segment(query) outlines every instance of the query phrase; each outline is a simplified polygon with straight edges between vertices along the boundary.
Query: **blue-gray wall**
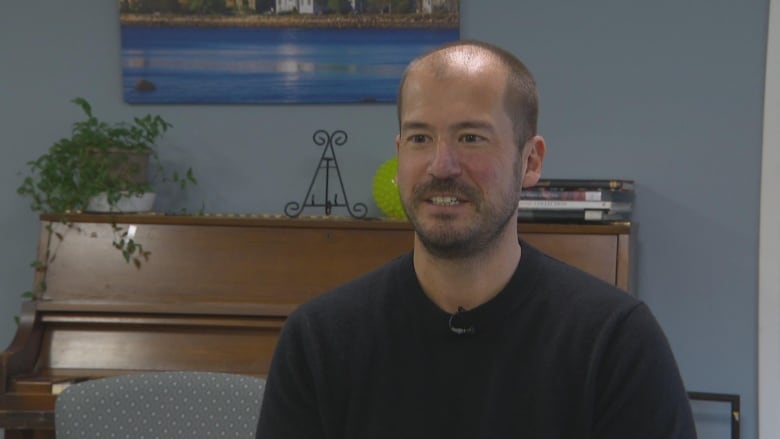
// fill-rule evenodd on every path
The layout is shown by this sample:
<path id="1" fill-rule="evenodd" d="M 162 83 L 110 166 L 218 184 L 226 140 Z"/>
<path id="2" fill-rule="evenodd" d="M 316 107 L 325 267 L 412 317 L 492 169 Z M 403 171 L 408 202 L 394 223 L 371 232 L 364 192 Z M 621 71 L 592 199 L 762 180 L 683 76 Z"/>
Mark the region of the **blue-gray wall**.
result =
<path id="1" fill-rule="evenodd" d="M 636 209 L 636 292 L 651 306 L 671 341 L 688 389 L 739 394 L 743 397 L 743 438 L 756 438 L 756 377 L 757 231 L 762 109 L 768 0 L 686 0 L 565 2 L 546 0 L 462 0 L 462 37 L 483 39 L 505 46 L 525 60 L 538 79 L 542 104 L 540 130 L 549 143 L 546 177 L 625 177 L 638 181 Z M 285 203 L 303 196 L 320 152 L 309 139 L 315 128 L 346 129 L 351 140 L 337 151 L 350 201 L 367 201 L 373 214 L 379 213 L 371 201 L 370 184 L 375 168 L 394 153 L 395 117 L 393 105 L 327 106 L 130 106 L 122 103 L 117 0 L 71 0 L 56 2 L 7 1 L 0 11 L 0 227 L 3 237 L 0 249 L 0 348 L 7 345 L 15 331 L 13 319 L 21 304 L 18 294 L 31 286 L 32 273 L 27 264 L 33 259 L 38 229 L 37 219 L 15 193 L 27 160 L 36 157 L 67 132 L 80 113 L 68 100 L 79 95 L 91 101 L 97 114 L 113 121 L 151 112 L 159 113 L 176 126 L 165 139 L 164 161 L 193 165 L 201 183 L 187 198 L 170 200 L 174 208 L 198 209 L 203 201 L 208 211 L 280 213 Z M 728 437 L 720 409 L 696 405 L 702 437 Z"/>

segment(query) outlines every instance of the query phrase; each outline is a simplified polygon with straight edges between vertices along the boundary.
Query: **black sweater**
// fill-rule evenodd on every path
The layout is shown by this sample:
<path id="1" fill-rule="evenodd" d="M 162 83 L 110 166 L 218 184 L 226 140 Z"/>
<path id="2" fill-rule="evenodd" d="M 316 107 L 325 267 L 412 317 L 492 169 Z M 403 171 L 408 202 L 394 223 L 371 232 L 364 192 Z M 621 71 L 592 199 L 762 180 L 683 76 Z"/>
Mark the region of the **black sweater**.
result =
<path id="1" fill-rule="evenodd" d="M 524 243 L 522 258 L 509 284 L 490 301 L 457 317 L 456 326 L 473 327 L 473 334 L 457 335 L 450 330 L 449 315 L 432 303 L 422 291 L 414 271 L 411 253 L 400 257 L 385 266 L 301 306 L 286 322 L 272 362 L 258 428 L 258 439 L 311 438 L 345 439 L 350 438 L 591 438 L 595 439 L 658 438 L 696 438 L 687 396 L 668 343 L 646 305 L 610 285 L 547 256 Z"/>

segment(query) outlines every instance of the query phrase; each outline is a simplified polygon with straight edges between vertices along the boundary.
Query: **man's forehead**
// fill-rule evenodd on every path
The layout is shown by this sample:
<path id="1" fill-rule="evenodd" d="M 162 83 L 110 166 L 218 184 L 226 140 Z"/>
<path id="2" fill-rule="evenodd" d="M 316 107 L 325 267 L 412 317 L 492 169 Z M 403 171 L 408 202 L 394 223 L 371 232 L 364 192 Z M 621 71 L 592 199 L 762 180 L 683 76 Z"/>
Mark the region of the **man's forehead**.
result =
<path id="1" fill-rule="evenodd" d="M 500 64 L 499 60 L 495 55 L 484 49 L 474 46 L 458 46 L 447 48 L 437 52 L 432 53 L 424 58 L 420 59 L 419 68 L 433 72 L 437 77 L 442 77 L 457 73 L 479 73 L 487 71 L 494 71 Z"/>
<path id="2" fill-rule="evenodd" d="M 454 67 L 467 70 L 473 70 L 478 71 L 495 67 L 495 58 L 489 56 L 489 54 L 475 50 L 467 50 L 465 47 L 458 50 L 447 51 L 444 55 L 447 60 L 447 64 Z"/>
<path id="3" fill-rule="evenodd" d="M 443 89 L 462 96 L 468 96 L 478 100 L 487 96 L 503 96 L 505 91 L 507 71 L 496 56 L 478 47 L 465 46 L 445 49 L 439 52 L 435 52 L 419 60 L 409 71 L 401 92 L 405 99 L 439 99 L 439 95 L 430 93 L 432 89 Z M 457 81 L 457 85 L 450 83 L 445 85 L 445 81 Z"/>

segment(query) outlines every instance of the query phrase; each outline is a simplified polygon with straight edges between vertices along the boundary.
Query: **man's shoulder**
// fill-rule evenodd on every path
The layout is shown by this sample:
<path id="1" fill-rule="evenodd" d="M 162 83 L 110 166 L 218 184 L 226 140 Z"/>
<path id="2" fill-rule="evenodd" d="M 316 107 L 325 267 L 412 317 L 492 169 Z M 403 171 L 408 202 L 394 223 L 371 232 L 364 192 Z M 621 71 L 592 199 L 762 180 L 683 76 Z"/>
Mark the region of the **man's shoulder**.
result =
<path id="1" fill-rule="evenodd" d="M 569 308 L 581 315 L 596 315 L 608 313 L 628 313 L 642 303 L 639 299 L 613 284 L 580 269 L 534 249 L 538 259 L 536 285 L 539 294 L 534 296 L 539 299 L 550 302 L 561 307 Z"/>
<path id="2" fill-rule="evenodd" d="M 405 276 L 406 264 L 411 268 L 411 257 L 402 255 L 382 266 L 346 283 L 319 295 L 296 308 L 287 319 L 282 332 L 284 338 L 288 340 L 296 340 L 308 350 L 339 352 L 348 352 L 355 349 L 357 345 L 365 345 L 364 340 L 372 333 L 367 328 L 376 328 L 382 320 L 376 317 L 400 305 L 397 285 L 399 276 Z"/>
<path id="3" fill-rule="evenodd" d="M 319 316 L 325 313 L 328 318 L 336 318 L 343 315 L 347 317 L 354 317 L 356 312 L 365 311 L 368 306 L 378 306 L 389 300 L 393 300 L 391 292 L 396 290 L 395 285 L 403 277 L 413 273 L 411 266 L 411 252 L 397 257 L 381 266 L 350 281 L 322 293 L 303 304 L 295 312 L 313 316 Z"/>

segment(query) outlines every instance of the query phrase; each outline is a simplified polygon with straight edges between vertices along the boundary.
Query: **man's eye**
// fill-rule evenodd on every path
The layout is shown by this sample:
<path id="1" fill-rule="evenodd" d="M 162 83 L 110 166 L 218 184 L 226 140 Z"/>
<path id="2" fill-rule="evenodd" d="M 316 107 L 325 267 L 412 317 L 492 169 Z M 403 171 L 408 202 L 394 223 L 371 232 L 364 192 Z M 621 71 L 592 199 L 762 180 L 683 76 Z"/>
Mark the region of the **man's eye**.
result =
<path id="1" fill-rule="evenodd" d="M 484 137 L 478 135 L 472 134 L 466 134 L 462 136 L 461 137 L 461 141 L 468 143 L 470 143 L 479 142 L 484 140 Z"/>
<path id="2" fill-rule="evenodd" d="M 414 143 L 423 143 L 427 140 L 427 136 L 420 134 L 415 134 L 417 135 L 412 135 L 408 137 L 409 142 Z"/>

